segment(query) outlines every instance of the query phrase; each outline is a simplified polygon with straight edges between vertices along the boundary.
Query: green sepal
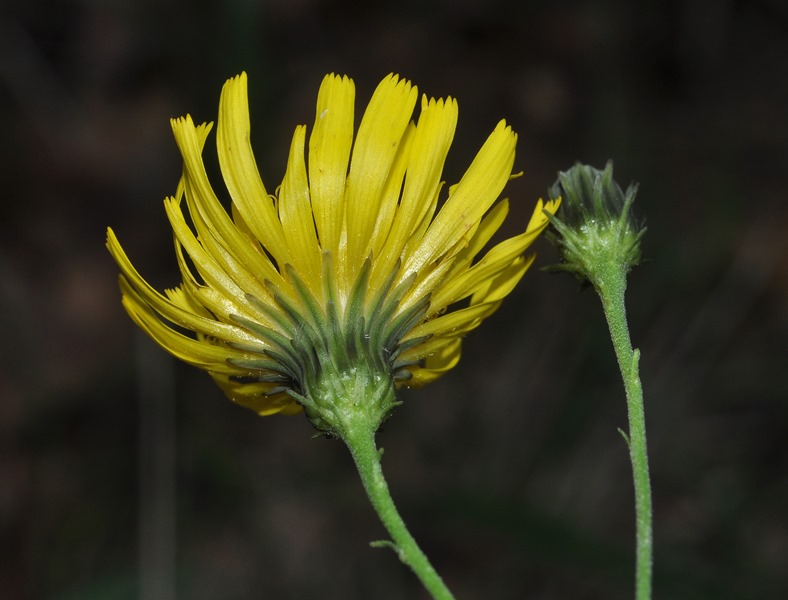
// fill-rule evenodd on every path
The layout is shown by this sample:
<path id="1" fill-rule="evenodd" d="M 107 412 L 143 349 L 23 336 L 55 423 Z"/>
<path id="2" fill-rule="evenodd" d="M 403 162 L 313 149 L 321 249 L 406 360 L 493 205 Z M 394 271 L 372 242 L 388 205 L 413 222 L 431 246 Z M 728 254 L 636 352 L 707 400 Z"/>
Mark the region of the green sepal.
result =
<path id="1" fill-rule="evenodd" d="M 368 257 L 363 263 L 349 295 L 347 302 L 344 318 L 344 329 L 348 340 L 355 344 L 359 339 L 359 334 L 363 335 L 364 321 L 364 303 L 369 282 L 369 278 L 371 270 L 371 259 Z"/>

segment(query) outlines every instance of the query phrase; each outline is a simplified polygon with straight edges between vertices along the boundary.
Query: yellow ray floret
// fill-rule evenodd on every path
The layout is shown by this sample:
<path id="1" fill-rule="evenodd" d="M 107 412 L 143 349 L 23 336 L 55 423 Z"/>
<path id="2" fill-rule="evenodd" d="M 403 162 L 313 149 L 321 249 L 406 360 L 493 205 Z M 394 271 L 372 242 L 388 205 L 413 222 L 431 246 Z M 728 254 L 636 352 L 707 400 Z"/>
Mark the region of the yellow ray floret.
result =
<path id="1" fill-rule="evenodd" d="M 454 367 L 460 359 L 462 338 L 496 310 L 534 260 L 524 254 L 548 223 L 545 212 L 555 213 L 559 201 L 539 202 L 524 232 L 484 250 L 508 214 L 509 202 L 497 201 L 513 170 L 517 137 L 503 120 L 496 126 L 458 183 L 445 188 L 442 172 L 458 121 L 457 100 L 422 97 L 418 119 L 412 120 L 419 92 L 409 81 L 390 74 L 377 87 L 356 129 L 354 123 L 355 88 L 351 79 L 331 74 L 324 78 L 318 94 L 315 121 L 310 134 L 303 124 L 295 129 L 281 186 L 265 188 L 252 151 L 246 73 L 226 81 L 221 95 L 216 136 L 219 165 L 231 203 L 229 212 L 222 206 L 207 175 L 201 154 L 213 124 L 195 125 L 190 116 L 172 120 L 173 133 L 185 165 L 175 196 L 165 199 L 165 209 L 174 233 L 176 256 L 183 280 L 177 288 L 161 293 L 152 288 L 134 268 L 111 229 L 106 242 L 120 269 L 123 305 L 136 324 L 171 354 L 208 372 L 231 399 L 263 415 L 299 413 L 323 369 L 352 370 L 358 363 L 399 385 L 424 385 Z"/>

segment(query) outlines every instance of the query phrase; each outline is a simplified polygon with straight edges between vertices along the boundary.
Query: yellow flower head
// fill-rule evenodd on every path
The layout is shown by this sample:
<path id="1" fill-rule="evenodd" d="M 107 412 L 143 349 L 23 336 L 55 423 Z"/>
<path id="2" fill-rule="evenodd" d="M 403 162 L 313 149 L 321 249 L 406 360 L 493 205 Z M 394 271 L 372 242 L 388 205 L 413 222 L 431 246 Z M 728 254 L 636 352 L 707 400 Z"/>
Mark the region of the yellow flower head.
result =
<path id="1" fill-rule="evenodd" d="M 442 202 L 442 170 L 455 130 L 458 112 L 455 99 L 422 99 L 418 122 L 411 121 L 418 94 L 411 82 L 390 74 L 378 85 L 354 135 L 354 81 L 332 74 L 325 77 L 318 94 L 315 122 L 307 141 L 307 126 L 295 128 L 284 178 L 274 196 L 264 187 L 251 148 L 246 74 L 227 80 L 221 95 L 216 138 L 221 172 L 232 202 L 230 216 L 222 207 L 207 177 L 201 154 L 212 124 L 195 125 L 190 116 L 172 120 L 173 133 L 185 164 L 176 195 L 165 200 L 165 208 L 175 235 L 175 251 L 184 282 L 162 294 L 153 289 L 133 267 L 110 228 L 107 246 L 120 267 L 123 304 L 133 320 L 164 348 L 177 357 L 210 373 L 231 399 L 262 414 L 307 412 L 315 425 L 331 434 L 317 406 L 325 397 L 343 393 L 336 387 L 365 385 L 370 394 L 388 398 L 382 405 L 380 421 L 391 408 L 394 386 L 426 384 L 453 367 L 459 361 L 462 337 L 495 311 L 534 260 L 523 253 L 548 223 L 542 208 L 554 214 L 559 202 L 539 202 L 524 233 L 493 246 L 480 260 L 476 259 L 509 212 L 506 199 L 494 204 L 512 173 L 517 135 L 501 120 L 458 183 L 449 187 Z"/>

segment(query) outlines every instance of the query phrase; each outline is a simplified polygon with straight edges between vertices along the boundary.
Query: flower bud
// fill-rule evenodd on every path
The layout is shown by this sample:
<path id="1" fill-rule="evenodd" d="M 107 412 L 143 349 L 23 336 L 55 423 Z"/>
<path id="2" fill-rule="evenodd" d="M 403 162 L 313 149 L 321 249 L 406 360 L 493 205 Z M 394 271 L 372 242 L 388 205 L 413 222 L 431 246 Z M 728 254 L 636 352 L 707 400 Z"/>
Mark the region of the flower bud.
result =
<path id="1" fill-rule="evenodd" d="M 578 163 L 566 172 L 559 172 L 558 179 L 547 192 L 551 198 L 562 198 L 561 206 L 556 216 L 547 215 L 554 229 L 547 234 L 559 251 L 562 261 L 549 269 L 569 271 L 581 280 L 589 282 L 597 288 L 601 270 L 613 268 L 619 269 L 625 274 L 640 262 L 640 241 L 646 229 L 633 218 L 631 208 L 637 192 L 637 184 L 630 185 L 624 193 L 613 177 L 613 163 L 609 160 L 603 170 Z"/>

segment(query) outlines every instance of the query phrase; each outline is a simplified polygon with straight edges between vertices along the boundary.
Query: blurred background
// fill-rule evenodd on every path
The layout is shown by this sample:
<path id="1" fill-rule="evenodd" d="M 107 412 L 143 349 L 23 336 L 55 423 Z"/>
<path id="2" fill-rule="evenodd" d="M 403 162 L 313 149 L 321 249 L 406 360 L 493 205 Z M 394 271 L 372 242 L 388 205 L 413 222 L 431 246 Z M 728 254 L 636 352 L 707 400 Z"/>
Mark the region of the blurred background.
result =
<path id="1" fill-rule="evenodd" d="M 641 348 L 655 506 L 656 599 L 763 599 L 788 597 L 788 235 L 788 8 L 776 0 L 736 0 L 549 2 L 492 0 L 375 2 L 314 0 L 139 1 L 5 2 L 0 17 L 0 168 L 3 184 L 0 241 L 0 311 L 4 339 L 0 367 L 0 597 L 13 600 L 330 598 L 426 598 L 418 583 L 390 552 L 367 547 L 385 534 L 365 498 L 347 452 L 337 441 L 316 439 L 304 417 L 260 418 L 226 400 L 205 374 L 175 362 L 136 331 L 120 306 L 116 269 L 104 247 L 105 227 L 112 225 L 138 269 L 159 289 L 179 283 L 162 199 L 175 191 L 181 165 L 167 119 L 189 112 L 198 121 L 215 119 L 222 82 L 243 69 L 249 73 L 254 146 L 263 178 L 271 190 L 281 181 L 293 127 L 313 120 L 317 89 L 325 72 L 346 73 L 356 80 L 358 115 L 381 77 L 394 70 L 431 96 L 457 96 L 461 117 L 445 177 L 456 182 L 500 117 L 520 134 L 516 167 L 526 174 L 506 188 L 513 205 L 505 233 L 518 233 L 557 172 L 579 160 L 601 167 L 612 157 L 619 183 L 641 182 L 635 211 L 648 222 L 643 264 L 630 277 L 628 302 L 633 343 Z M 404 402 L 379 437 L 390 487 L 408 524 L 458 598 L 611 599 L 632 598 L 634 522 L 630 465 L 618 428 L 627 428 L 624 396 L 598 299 L 570 278 L 533 269 L 496 315 L 468 337 L 460 366 L 429 388 L 403 393 Z M 537 268 L 557 261 L 553 249 L 541 239 Z M 217 186 L 215 151 L 211 137 L 205 155 Z"/>

